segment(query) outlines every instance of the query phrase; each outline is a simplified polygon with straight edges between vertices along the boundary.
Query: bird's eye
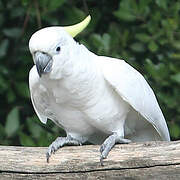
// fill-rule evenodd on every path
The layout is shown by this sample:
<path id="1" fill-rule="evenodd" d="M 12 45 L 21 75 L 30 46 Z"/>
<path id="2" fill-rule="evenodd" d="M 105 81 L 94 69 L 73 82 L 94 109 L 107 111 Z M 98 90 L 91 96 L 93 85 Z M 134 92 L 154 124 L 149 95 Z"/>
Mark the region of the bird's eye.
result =
<path id="1" fill-rule="evenodd" d="M 59 45 L 56 49 L 56 52 L 59 52 L 61 49 Z"/>

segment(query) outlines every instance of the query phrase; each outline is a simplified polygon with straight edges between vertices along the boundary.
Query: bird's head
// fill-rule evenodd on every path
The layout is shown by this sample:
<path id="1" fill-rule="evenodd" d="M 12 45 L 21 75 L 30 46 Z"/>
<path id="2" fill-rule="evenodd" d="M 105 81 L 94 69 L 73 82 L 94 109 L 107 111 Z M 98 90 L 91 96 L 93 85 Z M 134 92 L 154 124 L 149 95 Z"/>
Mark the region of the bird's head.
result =
<path id="1" fill-rule="evenodd" d="M 68 60 L 71 53 L 69 52 L 73 51 L 74 46 L 75 47 L 76 43 L 73 38 L 74 37 L 84 29 L 88 24 L 90 20 L 90 16 L 89 16 L 81 22 L 75 25 L 63 27 L 59 27 L 57 26 L 44 28 L 34 33 L 30 39 L 29 44 L 29 48 L 33 58 L 34 64 L 36 65 L 37 71 L 40 77 L 44 74 L 53 73 L 57 73 L 63 66 Z"/>

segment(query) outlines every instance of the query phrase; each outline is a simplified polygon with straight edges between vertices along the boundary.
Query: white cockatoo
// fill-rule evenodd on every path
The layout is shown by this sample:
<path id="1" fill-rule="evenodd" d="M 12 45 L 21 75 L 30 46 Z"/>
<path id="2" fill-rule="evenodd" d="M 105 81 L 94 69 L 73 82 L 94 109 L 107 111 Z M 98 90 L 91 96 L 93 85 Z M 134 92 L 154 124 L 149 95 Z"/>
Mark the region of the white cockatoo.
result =
<path id="1" fill-rule="evenodd" d="M 166 141 L 170 141 L 169 133 L 166 122 L 152 89 L 141 74 L 123 60 L 103 56 L 99 56 L 91 52 L 83 45 L 76 42 L 73 38 L 87 26 L 90 20 L 90 15 L 83 21 L 76 25 L 65 27 L 61 27 L 57 26 L 44 28 L 34 33 L 31 38 L 29 44 L 29 48 L 35 64 L 30 71 L 29 76 L 29 84 L 32 103 L 36 113 L 42 123 L 46 123 L 47 119 L 51 119 L 56 124 L 66 131 L 68 137 L 58 137 L 49 147 L 46 156 L 48 162 L 50 155 L 63 146 L 68 145 L 80 145 L 87 141 L 96 144 L 102 144 L 100 148 L 100 160 L 101 164 L 116 143 L 140 142 L 161 140 Z"/>

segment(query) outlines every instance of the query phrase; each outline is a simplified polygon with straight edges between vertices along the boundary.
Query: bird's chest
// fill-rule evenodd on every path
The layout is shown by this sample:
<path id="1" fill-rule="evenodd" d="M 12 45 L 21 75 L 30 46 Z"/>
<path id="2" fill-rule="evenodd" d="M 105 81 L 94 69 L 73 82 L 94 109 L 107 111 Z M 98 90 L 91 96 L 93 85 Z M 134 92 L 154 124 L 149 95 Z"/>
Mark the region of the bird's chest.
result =
<path id="1" fill-rule="evenodd" d="M 106 133 L 110 132 L 113 130 L 124 126 L 124 121 L 128 112 L 129 108 L 127 104 L 123 101 L 111 87 L 104 85 L 98 89 L 97 86 L 98 91 L 94 92 L 89 91 L 88 93 L 80 91 L 81 92 L 73 91 L 69 92 L 62 88 L 57 94 L 61 94 L 61 97 L 64 96 L 64 98 L 56 98 L 56 102 L 59 108 L 55 111 L 60 112 L 61 111 L 60 115 L 64 125 L 68 127 L 79 129 L 80 125 L 82 130 L 84 129 L 85 131 L 89 130 L 93 132 L 98 129 Z"/>
<path id="2" fill-rule="evenodd" d="M 56 85 L 50 85 L 54 88 L 48 89 L 50 98 L 49 99 L 50 106 L 49 109 L 51 114 L 49 118 L 56 122 L 58 124 L 64 127 L 68 131 L 72 131 L 76 132 L 81 131 L 81 134 L 90 134 L 94 133 L 97 129 L 107 133 L 108 132 L 112 131 L 112 129 L 116 129 L 116 127 L 123 126 L 124 120 L 127 114 L 128 110 L 127 104 L 123 101 L 111 87 L 107 86 L 106 82 L 104 80 L 100 85 L 96 82 L 94 87 L 90 88 L 88 82 L 84 82 L 78 85 L 77 83 L 73 84 L 73 81 L 68 87 L 61 83 L 61 84 L 56 83 Z"/>
<path id="3" fill-rule="evenodd" d="M 60 84 L 61 85 L 56 84 L 56 86 L 53 86 L 53 84 L 49 86 L 54 87 L 50 89 L 47 89 L 48 92 L 47 96 L 49 97 L 42 96 L 41 98 L 43 103 L 48 104 L 48 106 L 43 106 L 42 112 L 46 116 L 53 121 L 58 125 L 62 127 L 68 132 L 84 135 L 85 136 L 94 133 L 94 127 L 93 127 L 89 124 L 88 117 L 82 110 L 82 106 L 84 108 L 85 106 L 88 101 L 85 97 L 85 92 L 77 89 L 79 88 L 74 86 L 70 89 L 68 89 Z"/>

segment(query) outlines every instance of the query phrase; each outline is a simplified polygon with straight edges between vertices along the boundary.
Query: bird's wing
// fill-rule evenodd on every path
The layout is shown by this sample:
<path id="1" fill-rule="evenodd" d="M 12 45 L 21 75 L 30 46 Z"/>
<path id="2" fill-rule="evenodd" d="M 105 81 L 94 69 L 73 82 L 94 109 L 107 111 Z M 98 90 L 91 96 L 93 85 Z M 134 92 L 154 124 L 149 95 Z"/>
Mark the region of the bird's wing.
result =
<path id="1" fill-rule="evenodd" d="M 48 106 L 48 101 L 43 99 L 47 97 L 48 97 L 47 94 L 46 90 L 39 82 L 39 76 L 38 74 L 35 66 L 34 65 L 30 71 L 29 76 L 29 85 L 31 97 L 32 103 L 35 111 L 38 117 L 41 121 L 41 122 L 45 124 L 47 122 L 47 118 L 44 114 L 43 116 L 43 112 Z"/>
<path id="2" fill-rule="evenodd" d="M 140 73 L 124 61 L 118 59 L 100 56 L 98 57 L 96 62 L 99 67 L 100 67 L 103 72 L 104 77 L 106 80 L 116 91 L 123 99 L 123 100 L 127 102 L 139 113 L 149 122 L 152 124 L 163 140 L 167 140 L 168 141 L 170 140 L 168 128 L 163 115 L 157 101 L 153 91 L 144 78 Z"/>

